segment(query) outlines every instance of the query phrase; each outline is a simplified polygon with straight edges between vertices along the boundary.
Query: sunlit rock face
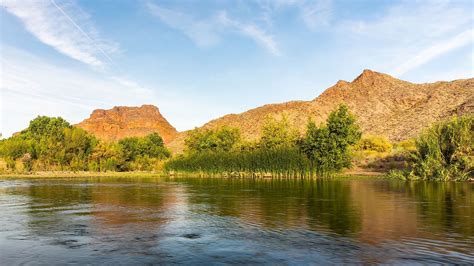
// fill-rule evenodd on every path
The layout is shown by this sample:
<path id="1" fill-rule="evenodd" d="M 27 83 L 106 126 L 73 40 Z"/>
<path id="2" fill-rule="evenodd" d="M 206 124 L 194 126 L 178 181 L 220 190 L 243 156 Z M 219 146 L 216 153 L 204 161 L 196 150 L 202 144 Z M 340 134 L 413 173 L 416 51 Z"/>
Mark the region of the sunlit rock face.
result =
<path id="1" fill-rule="evenodd" d="M 76 125 L 101 139 L 109 141 L 115 141 L 127 137 L 142 137 L 154 132 L 158 132 L 166 144 L 175 138 L 177 134 L 177 130 L 162 116 L 158 108 L 152 105 L 143 105 L 140 107 L 117 107 L 107 110 L 100 109 L 94 110 L 89 118 Z"/>

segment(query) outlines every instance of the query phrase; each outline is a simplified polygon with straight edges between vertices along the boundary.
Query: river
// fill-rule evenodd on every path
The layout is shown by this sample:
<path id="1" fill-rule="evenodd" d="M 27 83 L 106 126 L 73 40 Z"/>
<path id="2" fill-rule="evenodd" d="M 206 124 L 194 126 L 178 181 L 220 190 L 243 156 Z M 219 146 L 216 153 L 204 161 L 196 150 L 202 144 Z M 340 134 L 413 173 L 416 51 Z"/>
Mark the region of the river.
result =
<path id="1" fill-rule="evenodd" d="M 345 178 L 312 180 L 280 179 L 257 179 L 134 177 L 98 177 L 94 178 L 56 178 L 24 179 L 0 178 L 0 260 L 2 265 L 25 264 L 62 264 L 66 263 L 115 264 L 181 263 L 192 264 L 226 263 L 243 264 L 289 264 L 293 265 L 355 263 L 474 263 L 474 183 L 407 182 L 362 178 Z"/>

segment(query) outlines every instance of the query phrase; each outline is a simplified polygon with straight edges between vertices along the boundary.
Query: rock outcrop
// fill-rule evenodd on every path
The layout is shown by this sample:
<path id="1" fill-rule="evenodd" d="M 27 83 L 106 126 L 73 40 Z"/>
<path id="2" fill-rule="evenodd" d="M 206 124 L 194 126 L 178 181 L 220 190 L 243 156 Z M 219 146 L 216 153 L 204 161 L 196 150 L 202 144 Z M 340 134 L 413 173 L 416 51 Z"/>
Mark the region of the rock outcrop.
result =
<path id="1" fill-rule="evenodd" d="M 156 131 L 162 137 L 165 143 L 169 143 L 171 141 L 177 136 L 178 132 L 161 114 L 158 108 L 152 105 L 143 105 L 140 107 L 115 107 L 108 110 L 98 109 L 93 111 L 90 117 L 76 125 L 101 139 L 109 141 L 115 141 L 127 137 L 135 136 L 140 137 L 145 136 Z"/>

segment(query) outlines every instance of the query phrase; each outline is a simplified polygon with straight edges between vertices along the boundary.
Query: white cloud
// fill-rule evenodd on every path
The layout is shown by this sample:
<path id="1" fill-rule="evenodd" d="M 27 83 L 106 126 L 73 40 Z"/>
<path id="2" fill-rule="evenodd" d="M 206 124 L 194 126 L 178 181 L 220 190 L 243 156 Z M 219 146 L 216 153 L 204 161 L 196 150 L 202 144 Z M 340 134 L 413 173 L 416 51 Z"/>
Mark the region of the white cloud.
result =
<path id="1" fill-rule="evenodd" d="M 230 18 L 225 11 L 216 13 L 218 15 L 208 18 L 209 19 L 198 20 L 189 15 L 161 7 L 155 4 L 147 3 L 147 7 L 150 13 L 159 18 L 164 23 L 171 27 L 181 31 L 199 46 L 203 46 L 205 47 L 214 45 L 220 41 L 221 35 L 228 31 L 233 31 L 249 38 L 254 41 L 270 53 L 274 55 L 279 55 L 280 53 L 278 46 L 273 36 L 267 33 L 261 28 L 255 24 L 251 23 L 243 23 L 235 19 Z"/>
<path id="2" fill-rule="evenodd" d="M 226 12 L 222 11 L 223 12 L 219 12 L 218 17 L 219 24 L 229 28 L 233 29 L 242 34 L 252 39 L 264 48 L 269 52 L 274 55 L 281 55 L 277 44 L 273 37 L 254 24 L 244 24 L 234 19 L 229 18 Z"/>
<path id="3" fill-rule="evenodd" d="M 403 1 L 401 4 L 390 6 L 384 13 L 372 19 L 360 20 L 347 20 L 340 23 L 339 29 L 368 37 L 377 40 L 395 42 L 392 44 L 402 45 L 407 43 L 412 44 L 416 39 L 420 42 L 431 40 L 459 30 L 461 28 L 472 27 L 473 18 L 471 11 L 459 6 L 454 5 L 447 1 L 432 1 L 427 4 L 422 1 Z"/>
<path id="4" fill-rule="evenodd" d="M 30 120 L 39 115 L 60 116 L 73 123 L 77 123 L 88 117 L 93 110 L 99 108 L 110 108 L 114 106 L 139 106 L 145 104 L 152 104 L 158 106 L 161 112 L 168 120 L 174 126 L 179 130 L 184 130 L 199 126 L 217 116 L 216 113 L 217 105 L 213 105 L 195 97 L 185 97 L 176 94 L 172 88 L 153 88 L 141 85 L 129 77 L 109 75 L 98 73 L 87 68 L 83 71 L 64 68 L 63 66 L 48 63 L 47 59 L 32 54 L 3 44 L 2 49 L 0 81 L 0 132 L 6 137 L 25 128 Z M 194 118 L 190 122 L 189 117 Z"/>
<path id="5" fill-rule="evenodd" d="M 9 115 L 3 117 L 1 132 L 4 137 L 24 128 L 32 118 L 38 115 L 62 116 L 74 123 L 86 118 L 94 108 L 111 107 L 115 105 L 140 105 L 146 103 L 152 103 L 157 98 L 151 90 L 147 90 L 133 84 L 125 85 L 118 82 L 109 77 L 98 75 L 92 71 L 69 70 L 63 67 L 46 63 L 45 59 L 11 47 L 4 45 L 0 63 L 3 67 L 0 77 L 1 81 L 0 88 L 2 92 L 2 101 L 1 112 Z"/>
<path id="6" fill-rule="evenodd" d="M 19 1 L 11 0 L 3 0 L 2 4 L 8 12 L 18 17 L 24 24 L 27 30 L 42 42 L 52 47 L 61 53 L 74 59 L 95 67 L 103 67 L 106 60 L 111 60 L 109 55 L 117 51 L 117 45 L 101 38 L 98 32 L 91 22 L 88 16 L 83 12 L 72 2 L 66 1 L 61 1 L 59 5 L 53 0 L 48 1 L 44 0 L 23 0 Z"/>
<path id="7" fill-rule="evenodd" d="M 332 0 L 259 0 L 258 3 L 262 12 L 261 16 L 266 23 L 273 26 L 273 22 L 272 18 L 281 11 L 289 8 L 293 8 L 297 10 L 299 14 L 298 16 L 306 25 L 311 30 L 317 30 L 321 27 L 328 26 L 333 14 Z"/>
<path id="8" fill-rule="evenodd" d="M 434 60 L 438 57 L 453 51 L 472 42 L 472 26 L 474 22 L 474 18 L 470 9 L 460 2 L 446 1 L 432 1 L 428 3 L 423 1 L 403 1 L 398 4 L 389 6 L 385 11 L 378 14 L 374 17 L 355 20 L 344 20 L 337 23 L 334 32 L 349 42 L 352 48 L 346 52 L 345 57 L 358 58 L 363 68 L 372 68 L 398 76 L 403 75 Z M 464 71 L 459 74 L 463 75 Z"/>
<path id="9" fill-rule="evenodd" d="M 326 26 L 328 25 L 332 15 L 332 0 L 321 0 L 319 1 L 312 1 L 300 5 L 301 11 L 301 16 L 303 20 L 310 29 L 315 30 L 320 26 Z"/>
<path id="10" fill-rule="evenodd" d="M 159 6 L 154 4 L 148 3 L 147 7 L 150 13 L 156 16 L 163 22 L 169 26 L 176 29 L 180 30 L 198 45 L 206 47 L 215 44 L 219 39 L 219 35 L 215 24 L 212 20 L 206 21 L 198 21 L 188 15 L 168 9 Z"/>
<path id="11" fill-rule="evenodd" d="M 464 46 L 470 43 L 474 42 L 474 30 L 470 29 L 459 34 L 452 38 L 445 41 L 442 41 L 434 45 L 423 50 L 411 59 L 410 59 L 396 68 L 391 73 L 397 76 L 399 76 L 428 62 L 441 55 L 449 52 L 453 50 Z"/>

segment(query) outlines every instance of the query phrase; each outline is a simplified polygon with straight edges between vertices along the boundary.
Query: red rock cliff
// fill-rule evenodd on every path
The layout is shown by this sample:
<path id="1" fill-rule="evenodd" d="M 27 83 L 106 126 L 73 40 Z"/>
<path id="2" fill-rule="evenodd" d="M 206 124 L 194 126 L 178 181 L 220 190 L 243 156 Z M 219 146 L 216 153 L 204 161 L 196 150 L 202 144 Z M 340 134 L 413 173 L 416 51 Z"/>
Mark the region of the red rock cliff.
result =
<path id="1" fill-rule="evenodd" d="M 89 118 L 76 125 L 103 140 L 114 141 L 127 137 L 135 136 L 140 137 L 145 136 L 156 131 L 162 137 L 165 143 L 168 143 L 175 138 L 178 132 L 161 114 L 158 108 L 152 105 L 143 105 L 140 107 L 117 107 L 107 110 L 100 109 L 94 110 Z"/>

